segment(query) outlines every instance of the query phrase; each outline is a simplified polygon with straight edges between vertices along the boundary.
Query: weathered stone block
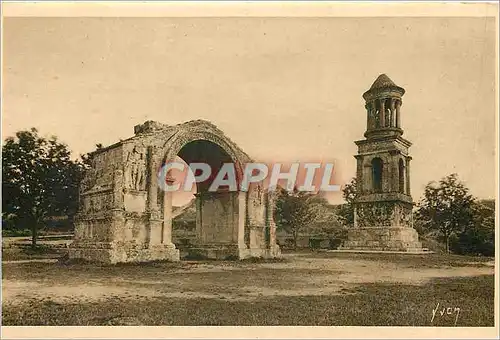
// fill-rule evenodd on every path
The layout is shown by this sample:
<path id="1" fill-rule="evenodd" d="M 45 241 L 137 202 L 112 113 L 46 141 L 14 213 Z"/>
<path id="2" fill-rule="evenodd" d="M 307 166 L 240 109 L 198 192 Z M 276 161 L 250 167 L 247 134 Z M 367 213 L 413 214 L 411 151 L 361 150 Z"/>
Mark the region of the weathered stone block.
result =
<path id="1" fill-rule="evenodd" d="M 415 249 L 421 249 L 422 245 L 418 240 L 418 233 L 413 228 L 399 227 L 392 227 L 388 228 L 382 227 L 378 227 L 374 228 L 353 228 L 348 231 L 348 239 L 340 249 L 353 250 L 372 250 L 395 251 L 415 251 Z"/>

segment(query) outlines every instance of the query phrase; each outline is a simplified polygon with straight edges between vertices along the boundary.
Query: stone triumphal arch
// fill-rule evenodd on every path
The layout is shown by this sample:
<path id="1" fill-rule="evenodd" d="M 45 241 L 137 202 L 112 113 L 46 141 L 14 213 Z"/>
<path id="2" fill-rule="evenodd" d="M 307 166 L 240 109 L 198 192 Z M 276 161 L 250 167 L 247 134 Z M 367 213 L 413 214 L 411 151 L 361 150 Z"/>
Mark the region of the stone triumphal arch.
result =
<path id="1" fill-rule="evenodd" d="M 188 164 L 196 162 L 209 164 L 215 174 L 224 163 L 235 163 L 237 179 L 241 179 L 243 166 L 252 160 L 218 128 L 207 121 L 198 120 L 172 126 L 149 121 L 135 127 L 135 136 L 96 151 L 92 155 L 92 165 L 81 184 L 78 213 L 75 219 L 75 237 L 69 252 L 69 257 L 108 263 L 149 261 L 156 260 L 179 260 L 179 251 L 172 242 L 172 193 L 161 189 L 158 182 L 158 173 L 164 163 L 180 157 Z M 215 192 L 207 191 L 213 177 L 196 185 L 196 242 L 188 251 L 193 255 L 216 259 L 259 257 L 280 257 L 280 250 L 277 245 L 273 215 L 274 200 L 272 195 L 256 184 L 247 191 L 232 191 L 221 189 Z"/>

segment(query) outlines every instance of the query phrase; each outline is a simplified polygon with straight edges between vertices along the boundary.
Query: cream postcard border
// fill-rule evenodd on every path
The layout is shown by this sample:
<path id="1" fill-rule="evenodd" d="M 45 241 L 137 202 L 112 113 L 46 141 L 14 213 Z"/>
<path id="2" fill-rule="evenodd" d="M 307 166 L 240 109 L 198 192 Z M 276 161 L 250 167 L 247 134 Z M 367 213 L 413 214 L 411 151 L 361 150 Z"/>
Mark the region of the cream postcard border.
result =
<path id="1" fill-rule="evenodd" d="M 495 17 L 497 34 L 496 59 L 496 135 L 497 145 L 496 162 L 498 166 L 498 97 L 498 33 L 499 23 L 498 16 L 499 6 L 498 2 L 397 2 L 280 2 L 223 2 L 194 1 L 186 2 L 84 2 L 13 2 L 2 2 L 2 27 L 4 17 L 429 17 Z M 497 338 L 499 334 L 499 293 L 495 289 L 495 327 L 456 328 L 440 327 L 358 327 L 288 326 L 266 327 L 256 326 L 212 327 L 201 326 L 191 327 L 170 326 L 150 327 L 70 327 L 54 327 L 50 326 L 34 327 L 8 326 L 2 327 L 1 336 L 6 339 L 23 338 L 27 339 L 46 338 L 87 338 L 110 338 L 123 339 L 142 338 L 149 339 L 172 338 L 205 338 L 232 339 L 269 338 L 273 339 L 324 338 L 358 338 L 385 339 L 396 338 L 400 339 L 447 338 L 461 339 L 480 338 Z M 496 172 L 496 244 L 500 245 L 498 190 L 499 186 L 497 165 Z M 498 271 L 499 265 L 499 250 L 497 246 L 495 261 L 495 287 L 500 287 Z"/>

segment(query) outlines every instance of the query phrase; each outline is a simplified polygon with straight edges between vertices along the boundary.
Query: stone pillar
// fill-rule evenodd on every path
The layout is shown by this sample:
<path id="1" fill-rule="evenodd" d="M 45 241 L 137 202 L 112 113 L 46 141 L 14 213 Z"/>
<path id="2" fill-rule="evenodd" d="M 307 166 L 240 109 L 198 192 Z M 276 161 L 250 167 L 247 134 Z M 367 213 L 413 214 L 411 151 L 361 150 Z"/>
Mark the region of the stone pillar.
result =
<path id="1" fill-rule="evenodd" d="M 370 113 L 370 129 L 375 129 L 376 127 L 376 123 L 375 118 L 377 113 L 376 102 L 374 101 L 370 103 L 371 110 Z"/>
<path id="2" fill-rule="evenodd" d="M 113 200 L 111 208 L 112 212 L 112 221 L 110 225 L 106 239 L 110 242 L 114 241 L 121 238 L 124 232 L 125 221 L 124 218 L 124 212 L 125 208 L 124 201 L 124 194 L 123 190 L 124 184 L 123 179 L 124 181 L 123 170 L 115 170 L 113 174 Z M 93 223 L 90 221 L 89 228 L 90 237 L 92 237 L 93 231 Z"/>
<path id="3" fill-rule="evenodd" d="M 407 157 L 406 158 L 406 164 L 405 168 L 406 174 L 405 178 L 406 192 L 407 195 L 411 195 L 410 186 L 410 165 L 411 157 L 409 156 Z"/>
<path id="4" fill-rule="evenodd" d="M 365 106 L 365 107 L 367 111 L 367 130 L 371 130 L 371 118 L 370 120 L 371 114 L 371 107 L 370 103 L 367 103 Z"/>
<path id="5" fill-rule="evenodd" d="M 390 108 L 391 114 L 390 125 L 391 127 L 395 127 L 396 125 L 396 113 L 395 109 L 396 105 L 396 99 L 392 98 L 390 100 Z"/>
<path id="6" fill-rule="evenodd" d="M 391 163 L 391 159 L 388 157 L 380 157 L 382 160 L 382 190 L 379 192 L 382 193 L 389 192 L 391 187 L 391 176 L 390 178 L 391 172 L 391 168 L 390 170 Z"/>
<path id="7" fill-rule="evenodd" d="M 154 147 L 150 145 L 147 149 L 147 204 L 146 208 L 148 216 L 148 233 L 149 245 L 150 247 L 161 244 L 162 237 L 161 232 L 162 222 L 159 216 L 158 205 L 157 201 L 158 181 L 156 167 Z"/>
<path id="8" fill-rule="evenodd" d="M 356 204 L 354 204 L 353 211 L 353 223 L 355 228 L 359 227 L 358 226 L 357 213 L 357 209 L 358 209 Z"/>
<path id="9" fill-rule="evenodd" d="M 157 193 L 158 187 L 156 167 L 155 161 L 154 148 L 153 146 L 149 146 L 147 150 L 148 175 L 147 190 L 148 188 L 147 204 L 147 208 L 148 212 L 152 214 L 158 210 L 157 201 Z"/>
<path id="10" fill-rule="evenodd" d="M 117 209 L 122 210 L 124 209 L 124 204 L 123 183 L 123 171 L 121 170 L 115 170 L 114 172 L 113 185 L 113 209 Z"/>
<path id="11" fill-rule="evenodd" d="M 380 117 L 380 127 L 385 127 L 385 99 L 381 99 L 380 102 L 380 113 L 379 111 Z"/>
<path id="12" fill-rule="evenodd" d="M 260 184 L 254 184 L 250 185 L 248 193 L 248 217 L 249 239 L 249 248 L 254 249 L 261 248 L 261 242 L 264 236 L 264 229 L 266 224 L 265 217 L 265 206 L 263 203 L 263 193 L 260 189 Z"/>
<path id="13" fill-rule="evenodd" d="M 172 244 L 172 192 L 164 191 L 163 208 L 163 221 L 162 240 L 161 244 L 168 245 Z M 171 185 L 175 180 L 168 178 L 166 181 L 168 185 Z"/>
<path id="14" fill-rule="evenodd" d="M 196 239 L 197 243 L 202 244 L 204 241 L 202 237 L 202 214 L 203 198 L 202 193 L 198 193 L 194 196 L 196 196 L 195 200 L 196 208 Z"/>
<path id="15" fill-rule="evenodd" d="M 358 155 L 355 156 L 355 157 L 357 161 L 357 169 L 356 178 L 358 190 L 361 192 L 363 192 L 364 183 L 363 172 L 363 160 L 362 156 Z"/>
<path id="16" fill-rule="evenodd" d="M 401 120 L 400 109 L 402 102 L 401 104 L 401 100 L 397 100 L 396 105 L 396 127 L 401 128 Z"/>
<path id="17" fill-rule="evenodd" d="M 270 248 L 276 245 L 276 226 L 274 220 L 275 198 L 275 194 L 274 192 L 270 192 L 266 197 L 267 201 L 267 223 L 269 230 L 269 246 Z"/>
<path id="18" fill-rule="evenodd" d="M 358 188 L 360 188 L 361 192 L 373 192 L 372 168 L 370 163 L 366 163 L 363 167 L 363 171 L 364 175 L 363 177 L 363 181 Z"/>
<path id="19" fill-rule="evenodd" d="M 240 191 L 239 191 L 237 195 L 238 205 L 238 248 L 243 249 L 247 248 L 245 241 L 245 233 L 246 211 L 247 213 L 246 204 L 246 192 Z"/>
<path id="20" fill-rule="evenodd" d="M 245 248 L 250 248 L 250 224 L 249 207 L 251 203 L 250 196 L 250 191 L 246 191 L 248 192 L 245 192 L 245 211 L 244 236 L 244 240 Z M 251 183 L 249 188 L 249 190 L 252 185 Z"/>
<path id="21" fill-rule="evenodd" d="M 391 160 L 391 191 L 394 192 L 398 192 L 399 190 L 399 163 L 397 155 L 400 153 L 398 152 L 394 152 L 394 151 L 390 153 L 392 157 Z"/>

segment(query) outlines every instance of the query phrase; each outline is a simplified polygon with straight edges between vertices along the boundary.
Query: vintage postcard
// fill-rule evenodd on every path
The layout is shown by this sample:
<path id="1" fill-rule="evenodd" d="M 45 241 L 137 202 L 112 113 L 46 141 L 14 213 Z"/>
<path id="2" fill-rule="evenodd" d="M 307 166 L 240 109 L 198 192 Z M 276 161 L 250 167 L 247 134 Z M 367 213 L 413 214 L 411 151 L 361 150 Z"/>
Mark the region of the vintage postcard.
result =
<path id="1" fill-rule="evenodd" d="M 56 2 L 42 3 L 2 2 L 2 337 L 9 338 L 494 338 L 498 336 L 498 159 L 498 3 L 245 2 Z"/>

